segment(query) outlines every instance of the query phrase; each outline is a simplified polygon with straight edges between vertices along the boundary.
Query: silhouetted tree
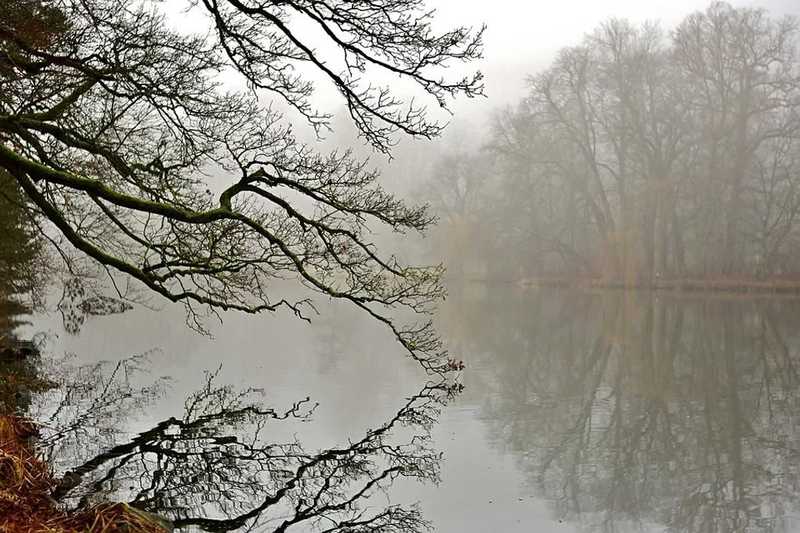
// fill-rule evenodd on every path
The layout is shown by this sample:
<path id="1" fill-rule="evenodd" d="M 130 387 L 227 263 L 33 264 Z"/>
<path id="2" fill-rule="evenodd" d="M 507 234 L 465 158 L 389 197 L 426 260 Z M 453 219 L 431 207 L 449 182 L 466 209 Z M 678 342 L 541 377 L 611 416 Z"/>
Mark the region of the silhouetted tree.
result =
<path id="1" fill-rule="evenodd" d="M 313 108 L 314 85 L 298 70 L 305 66 L 338 91 L 359 134 L 377 150 L 388 153 L 396 133 L 431 138 L 443 129 L 419 104 L 404 102 L 389 85 L 378 85 L 383 76 L 398 77 L 445 111 L 452 96 L 481 94 L 480 73 L 451 79 L 444 68 L 480 57 L 482 32 L 461 28 L 439 33 L 431 29 L 432 15 L 421 0 L 360 3 L 329 1 L 260 2 L 239 0 L 185 2 L 185 9 L 204 16 L 213 31 L 206 35 L 187 35 L 171 29 L 155 1 L 134 4 L 121 0 L 59 0 L 51 2 L 16 0 L 0 19 L 0 51 L 6 66 L 0 84 L 0 166 L 14 177 L 27 197 L 31 214 L 48 221 L 63 255 L 69 262 L 71 247 L 111 271 L 129 276 L 167 299 L 184 304 L 196 327 L 203 328 L 202 313 L 232 310 L 254 313 L 287 307 L 303 317 L 305 300 L 292 301 L 272 296 L 271 284 L 277 279 L 294 278 L 315 292 L 350 301 L 388 326 L 411 355 L 431 370 L 441 365 L 439 344 L 428 325 L 398 326 L 390 316 L 390 309 L 402 308 L 423 314 L 442 294 L 439 268 L 414 268 L 378 251 L 369 239 L 369 229 L 376 224 L 396 231 L 425 230 L 433 220 L 423 207 L 409 207 L 376 184 L 377 175 L 348 152 L 318 153 L 296 140 L 283 116 L 263 101 L 274 96 L 318 131 L 327 127 L 330 116 Z M 222 75 L 235 77 L 249 89 L 229 92 L 220 85 Z M 55 16 L 58 30 L 39 38 L 38 28 L 49 28 Z"/>

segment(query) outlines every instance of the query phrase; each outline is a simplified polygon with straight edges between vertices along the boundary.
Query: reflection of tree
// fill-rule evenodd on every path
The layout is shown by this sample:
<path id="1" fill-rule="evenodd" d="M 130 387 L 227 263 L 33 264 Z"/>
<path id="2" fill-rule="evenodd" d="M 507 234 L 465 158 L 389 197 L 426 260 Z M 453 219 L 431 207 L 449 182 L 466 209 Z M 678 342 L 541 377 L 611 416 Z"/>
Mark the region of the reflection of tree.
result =
<path id="1" fill-rule="evenodd" d="M 486 407 L 496 436 L 517 454 L 538 490 L 552 501 L 557 514 L 605 531 L 657 523 L 677 531 L 784 531 L 800 488 L 800 446 L 797 433 L 800 393 L 797 366 L 800 361 L 796 331 L 797 303 L 662 299 L 653 295 L 544 295 L 514 301 L 510 307 L 499 306 L 484 331 L 475 331 L 481 352 L 493 358 L 501 385 L 499 397 Z"/>
<path id="2" fill-rule="evenodd" d="M 65 471 L 73 462 L 86 460 L 113 445 L 126 435 L 121 427 L 126 420 L 139 415 L 155 400 L 163 395 L 169 382 L 166 378 L 151 380 L 144 387 L 136 384 L 143 377 L 148 364 L 148 354 L 141 354 L 122 360 L 115 364 L 104 362 L 76 366 L 72 364 L 72 356 L 56 359 L 43 359 L 39 366 L 39 373 L 46 377 L 51 386 L 48 390 L 38 395 L 28 411 L 28 416 L 43 428 L 38 443 L 46 461 L 52 465 L 56 471 Z"/>
<path id="3" fill-rule="evenodd" d="M 133 309 L 132 305 L 123 299 L 112 298 L 101 293 L 99 289 L 85 279 L 74 277 L 65 282 L 62 296 L 57 306 L 62 316 L 64 327 L 69 334 L 78 334 L 86 320 L 87 316 L 103 316 L 122 313 Z"/>
<path id="4" fill-rule="evenodd" d="M 421 532 L 429 527 L 415 506 L 381 505 L 371 497 L 386 490 L 398 477 L 430 481 L 438 480 L 440 455 L 430 447 L 429 431 L 444 403 L 458 390 L 451 385 L 429 384 L 412 397 L 389 421 L 342 446 L 314 452 L 305 449 L 297 437 L 271 443 L 282 430 L 274 424 L 283 421 L 291 432 L 297 428 L 292 422 L 307 422 L 314 409 L 307 399 L 282 412 L 262 407 L 256 390 L 237 391 L 214 383 L 215 374 L 210 374 L 204 387 L 187 398 L 182 416 L 167 419 L 130 438 L 118 430 L 127 416 L 144 406 L 163 389 L 163 381 L 146 388 L 134 388 L 130 377 L 141 365 L 139 359 L 122 362 L 111 371 L 103 365 L 73 369 L 54 380 L 63 384 L 42 396 L 36 413 L 44 423 L 40 444 L 59 471 L 65 472 L 51 496 L 66 505 L 82 509 L 98 500 L 128 500 L 136 508 L 170 518 L 176 528 L 198 527 L 210 531 L 256 530 L 281 531 L 298 524 L 314 524 L 322 531 L 366 532 L 371 531 Z"/>

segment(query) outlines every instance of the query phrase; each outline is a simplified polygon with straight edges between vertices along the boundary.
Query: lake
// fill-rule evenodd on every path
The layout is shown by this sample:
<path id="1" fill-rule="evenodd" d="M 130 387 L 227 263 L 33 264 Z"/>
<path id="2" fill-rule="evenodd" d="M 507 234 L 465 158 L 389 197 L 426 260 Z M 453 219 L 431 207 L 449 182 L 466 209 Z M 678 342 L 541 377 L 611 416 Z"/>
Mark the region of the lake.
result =
<path id="1" fill-rule="evenodd" d="M 364 485 L 374 489 L 352 512 L 352 531 L 400 531 L 404 529 L 357 529 L 358 518 L 418 502 L 420 514 L 408 514 L 409 530 L 427 521 L 439 532 L 704 531 L 799 531 L 800 484 L 800 301 L 788 299 L 682 295 L 652 292 L 541 290 L 478 284 L 453 285 L 435 320 L 451 354 L 466 364 L 458 383 L 439 396 L 424 392 L 437 385 L 397 346 L 385 329 L 344 304 L 322 301 L 311 325 L 285 313 L 254 317 L 228 313 L 210 327 L 213 339 L 188 329 L 180 306 L 150 309 L 139 306 L 118 314 L 82 316 L 78 327 L 65 323 L 54 302 L 19 329 L 21 338 L 36 338 L 43 350 L 40 372 L 62 386 L 32 395 L 22 403 L 27 413 L 45 425 L 44 448 L 57 473 L 74 472 L 78 465 L 89 465 L 64 500 L 73 504 L 98 500 L 137 501 L 167 517 L 185 520 L 186 529 L 276 531 L 336 530 L 325 516 L 344 510 L 335 506 Z M 242 525 L 225 521 L 245 515 L 279 490 L 320 451 L 341 450 L 336 463 L 314 464 L 314 474 L 303 475 L 286 498 Z M 194 420 L 249 406 L 250 396 L 276 413 L 242 414 L 190 428 L 186 410 L 194 409 Z M 146 442 L 141 437 L 171 418 L 187 421 Z M 401 412 L 391 432 L 398 445 L 373 435 Z M 291 524 L 293 514 L 312 505 L 320 512 Z M 285 420 L 277 420 L 299 400 L 298 408 Z M 374 485 L 368 483 L 394 467 L 393 473 Z M 237 448 L 220 435 L 238 435 Z M 363 449 L 350 449 L 371 434 Z M 253 388 L 246 401 L 236 395 Z"/>

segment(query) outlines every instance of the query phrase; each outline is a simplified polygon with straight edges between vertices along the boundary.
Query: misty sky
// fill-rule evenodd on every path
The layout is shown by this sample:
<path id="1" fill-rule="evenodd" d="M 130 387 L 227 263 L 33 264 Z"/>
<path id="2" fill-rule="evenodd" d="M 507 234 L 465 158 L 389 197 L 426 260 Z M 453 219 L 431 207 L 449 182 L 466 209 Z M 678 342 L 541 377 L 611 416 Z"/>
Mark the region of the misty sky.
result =
<path id="1" fill-rule="evenodd" d="M 429 0 L 429 5 L 438 9 L 441 21 L 445 24 L 487 24 L 485 56 L 482 68 L 486 75 L 487 92 L 493 105 L 508 103 L 522 94 L 525 76 L 547 66 L 558 49 L 578 43 L 584 34 L 591 31 L 601 22 L 611 17 L 626 18 L 636 22 L 659 19 L 665 28 L 671 28 L 689 13 L 706 8 L 710 2 L 706 0 L 554 0 L 547 1 L 503 0 L 482 1 L 471 0 Z M 773 13 L 800 15 L 800 0 L 730 0 L 731 5 L 762 7 Z"/>
<path id="2" fill-rule="evenodd" d="M 459 99 L 452 107 L 458 120 L 481 121 L 488 111 L 516 102 L 524 94 L 526 77 L 548 66 L 559 49 L 579 43 L 584 35 L 609 18 L 625 18 L 637 23 L 658 20 L 666 30 L 672 28 L 685 16 L 695 11 L 706 9 L 711 0 L 431 0 L 427 0 L 427 5 L 437 10 L 436 23 L 438 29 L 448 29 L 458 25 L 477 26 L 487 24 L 484 59 L 476 66 L 484 73 L 487 99 Z M 766 8 L 773 14 L 800 15 L 800 0 L 726 0 L 733 5 Z M 165 10 L 180 28 L 192 31 L 201 29 L 205 23 L 201 17 L 183 14 L 179 7 L 182 2 L 164 5 Z M 317 84 L 316 100 L 325 111 L 331 111 L 342 103 L 333 86 L 323 81 Z M 318 79 L 313 69 L 308 68 L 310 78 Z"/>

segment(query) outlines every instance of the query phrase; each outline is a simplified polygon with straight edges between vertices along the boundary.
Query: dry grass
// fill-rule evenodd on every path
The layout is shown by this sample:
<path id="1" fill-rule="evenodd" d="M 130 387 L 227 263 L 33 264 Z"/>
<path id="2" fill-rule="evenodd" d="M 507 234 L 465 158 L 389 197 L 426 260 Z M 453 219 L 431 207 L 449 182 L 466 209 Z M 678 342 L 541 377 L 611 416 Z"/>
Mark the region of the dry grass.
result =
<path id="1" fill-rule="evenodd" d="M 0 533 L 165 533 L 166 529 L 152 520 L 149 516 L 125 504 L 117 503 L 100 504 L 82 512 L 68 513 L 60 509 L 50 495 L 55 483 L 48 467 L 34 455 L 31 445 L 31 438 L 36 434 L 33 425 L 21 418 L 0 414 Z"/>

